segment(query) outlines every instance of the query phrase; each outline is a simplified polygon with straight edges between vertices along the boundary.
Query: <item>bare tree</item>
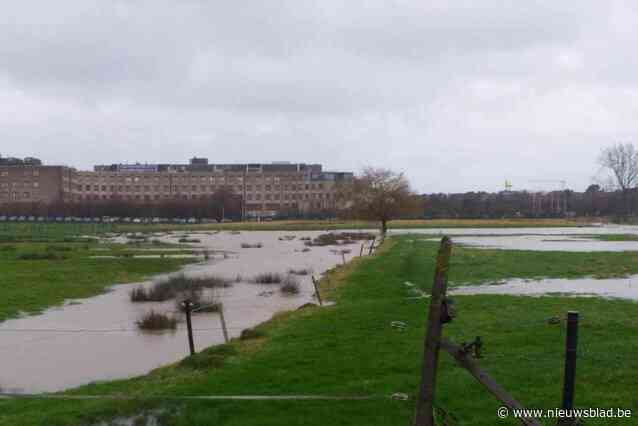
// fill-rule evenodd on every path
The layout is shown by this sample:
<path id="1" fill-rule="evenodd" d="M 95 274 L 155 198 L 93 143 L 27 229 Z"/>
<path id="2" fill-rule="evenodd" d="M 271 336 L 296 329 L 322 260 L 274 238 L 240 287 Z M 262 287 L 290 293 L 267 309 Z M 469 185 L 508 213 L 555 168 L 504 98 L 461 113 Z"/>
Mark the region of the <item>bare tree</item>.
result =
<path id="1" fill-rule="evenodd" d="M 387 169 L 369 167 L 364 169 L 361 175 L 354 178 L 352 182 L 342 185 L 339 191 L 339 196 L 353 216 L 362 219 L 377 220 L 381 222 L 381 230 L 384 235 L 387 231 L 387 222 L 402 215 L 411 213 L 422 214 L 423 203 L 420 197 L 411 190 L 408 180 L 402 173 L 397 173 Z"/>
<path id="2" fill-rule="evenodd" d="M 619 143 L 603 149 L 601 153 L 598 161 L 601 166 L 611 172 L 615 181 L 615 187 L 622 192 L 625 214 L 630 214 L 630 209 L 628 203 L 628 196 L 631 189 L 635 188 L 638 184 L 638 149 L 632 144 L 628 143 L 624 144 Z"/>

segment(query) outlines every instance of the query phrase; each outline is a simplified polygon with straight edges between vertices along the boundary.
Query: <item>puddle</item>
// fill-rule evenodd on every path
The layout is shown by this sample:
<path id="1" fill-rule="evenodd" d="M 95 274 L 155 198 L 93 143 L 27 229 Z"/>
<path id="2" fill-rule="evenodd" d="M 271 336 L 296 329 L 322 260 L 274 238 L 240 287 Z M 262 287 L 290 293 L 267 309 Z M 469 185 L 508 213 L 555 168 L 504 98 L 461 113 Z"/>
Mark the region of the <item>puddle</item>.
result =
<path id="1" fill-rule="evenodd" d="M 61 390 L 92 382 L 124 378 L 147 373 L 153 369 L 179 360 L 188 355 L 188 344 L 184 322 L 179 323 L 176 331 L 149 334 L 138 331 L 134 322 L 151 309 L 164 312 L 177 310 L 174 301 L 159 303 L 131 303 L 128 293 L 140 283 L 113 286 L 109 292 L 92 298 L 71 301 L 63 306 L 49 310 L 40 315 L 10 320 L 0 323 L 0 383 L 5 392 L 48 392 Z M 231 287 L 216 290 L 224 305 L 224 313 L 230 337 L 238 337 L 243 329 L 252 327 L 271 318 L 278 311 L 295 309 L 314 300 L 311 276 L 295 276 L 300 282 L 300 293 L 296 295 L 282 295 L 277 285 L 257 284 L 246 282 L 255 275 L 264 272 L 287 273 L 288 269 L 310 269 L 317 275 L 359 254 L 360 243 L 338 247 L 351 249 L 351 253 L 332 253 L 336 246 L 310 247 L 309 251 L 303 252 L 304 241 L 297 239 L 288 241 L 278 239 L 292 232 L 252 231 L 238 234 L 224 233 L 215 234 L 193 233 L 189 237 L 200 239 L 199 246 L 218 252 L 229 251 L 235 254 L 224 258 L 217 256 L 201 263 L 188 265 L 180 271 L 190 276 L 213 274 L 234 279 L 239 275 L 243 279 Z M 194 339 L 197 351 L 224 341 L 218 313 L 199 313 L 193 316 Z M 262 248 L 241 248 L 242 244 L 255 244 L 262 243 Z M 305 232 L 295 235 L 315 237 L 322 232 Z M 162 241 L 173 241 L 173 235 L 161 237 Z"/>
<path id="2" fill-rule="evenodd" d="M 574 296 L 616 298 L 638 300 L 638 274 L 627 278 L 605 279 L 584 278 L 580 279 L 547 279 L 537 280 L 513 279 L 490 285 L 461 286 L 450 289 L 449 293 L 456 295 L 470 295 L 489 294 L 531 296 Z"/>

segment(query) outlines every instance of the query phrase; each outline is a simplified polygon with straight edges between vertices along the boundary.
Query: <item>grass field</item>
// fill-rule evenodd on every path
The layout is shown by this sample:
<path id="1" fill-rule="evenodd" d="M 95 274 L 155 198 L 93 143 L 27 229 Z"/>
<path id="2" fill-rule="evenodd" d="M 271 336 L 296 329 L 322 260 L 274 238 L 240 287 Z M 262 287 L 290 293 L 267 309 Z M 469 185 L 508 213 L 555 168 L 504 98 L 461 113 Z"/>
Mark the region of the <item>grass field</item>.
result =
<path id="1" fill-rule="evenodd" d="M 140 400 L 96 400 L 74 401 L 46 400 L 0 400 L 0 425 L 86 425 L 103 418 L 136 414 L 159 407 L 168 410 L 161 415 L 163 425 L 410 425 L 413 418 L 415 399 L 420 377 L 422 346 L 429 299 L 410 300 L 406 280 L 427 291 L 431 285 L 437 244 L 403 237 L 388 240 L 377 256 L 357 260 L 330 273 L 321 283 L 324 296 L 335 300 L 338 304 L 320 309 L 314 308 L 283 314 L 257 328 L 265 336 L 211 348 L 174 365 L 165 367 L 139 378 L 85 386 L 69 393 L 81 394 L 138 396 Z M 638 413 L 635 374 L 638 370 L 636 302 L 582 298 L 487 296 L 457 296 L 458 317 L 445 327 L 444 335 L 456 342 L 469 341 L 479 334 L 486 344 L 481 365 L 528 408 L 553 408 L 559 406 L 563 371 L 565 324 L 551 325 L 546 319 L 574 310 L 581 311 L 576 407 L 621 407 Z M 508 277 L 614 275 L 636 272 L 638 254 L 539 253 L 455 248 L 450 274 L 452 282 L 474 282 Z M 495 413 L 500 404 L 442 353 L 437 405 L 456 418 L 458 425 L 511 425 L 517 422 L 499 420 Z M 377 399 L 366 401 L 175 401 L 165 397 L 191 395 L 369 395 Z M 402 332 L 390 326 L 391 321 L 404 321 L 408 327 Z M 408 401 L 391 400 L 389 396 L 397 392 L 409 395 Z M 611 424 L 607 419 L 587 419 L 587 425 Z M 617 420 L 612 424 L 637 424 L 635 420 Z"/>
<path id="2" fill-rule="evenodd" d="M 139 250 L 145 246 L 113 245 L 98 244 L 94 242 L 80 243 L 75 242 L 63 243 L 0 243 L 0 321 L 17 316 L 20 312 L 35 313 L 48 307 L 61 304 L 65 299 L 89 297 L 103 292 L 106 287 L 117 283 L 134 282 L 159 273 L 176 270 L 186 263 L 193 260 L 168 258 L 162 259 L 135 259 L 130 256 L 143 253 Z M 116 259 L 93 259 L 94 255 L 115 255 Z M 181 253 L 177 246 L 174 251 L 164 253 Z M 96 248 L 104 249 L 96 252 Z"/>

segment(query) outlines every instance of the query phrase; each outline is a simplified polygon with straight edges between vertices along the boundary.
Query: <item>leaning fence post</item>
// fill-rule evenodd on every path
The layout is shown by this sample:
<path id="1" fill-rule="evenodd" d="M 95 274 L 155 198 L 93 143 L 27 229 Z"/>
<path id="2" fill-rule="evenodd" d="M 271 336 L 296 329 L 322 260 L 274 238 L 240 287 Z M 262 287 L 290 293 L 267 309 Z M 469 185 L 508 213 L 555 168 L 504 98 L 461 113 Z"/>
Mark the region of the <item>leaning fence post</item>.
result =
<path id="1" fill-rule="evenodd" d="M 322 306 L 322 300 L 320 295 L 319 288 L 318 284 L 314 276 L 314 275 L 311 276 L 313 284 L 315 290 L 315 294 L 319 303 L 320 306 Z"/>
<path id="2" fill-rule="evenodd" d="M 364 245 L 366 243 L 362 243 L 361 245 L 359 257 L 361 257 L 363 255 Z"/>
<path id="3" fill-rule="evenodd" d="M 372 237 L 374 238 L 372 239 L 370 244 L 369 249 L 368 255 L 371 255 L 374 248 L 374 244 L 376 240 L 376 237 Z"/>
<path id="4" fill-rule="evenodd" d="M 575 376 L 576 372 L 577 350 L 578 327 L 579 313 L 575 311 L 569 311 L 567 317 L 567 325 L 566 348 L 565 362 L 564 381 L 562 407 L 565 410 L 572 410 L 574 406 Z M 558 424 L 565 425 L 574 424 L 575 418 L 569 416 L 561 420 Z"/>
<path id="5" fill-rule="evenodd" d="M 420 393 L 416 409 L 415 426 L 434 426 L 433 406 L 435 397 L 438 357 L 442 332 L 442 323 L 441 318 L 443 302 L 446 296 L 447 284 L 447 275 L 451 253 L 452 245 L 450 238 L 446 236 L 442 238 L 437 258 L 435 275 L 431 293 L 431 297 L 424 348 Z"/>
<path id="6" fill-rule="evenodd" d="M 187 299 L 182 302 L 185 310 L 186 316 L 188 336 L 188 340 L 190 352 L 191 356 L 195 354 L 194 343 L 191 318 L 192 302 Z"/>
<path id="7" fill-rule="evenodd" d="M 225 344 L 229 342 L 229 338 L 227 330 L 226 321 L 225 322 L 223 303 L 220 303 L 220 317 L 223 334 L 225 340 Z"/>

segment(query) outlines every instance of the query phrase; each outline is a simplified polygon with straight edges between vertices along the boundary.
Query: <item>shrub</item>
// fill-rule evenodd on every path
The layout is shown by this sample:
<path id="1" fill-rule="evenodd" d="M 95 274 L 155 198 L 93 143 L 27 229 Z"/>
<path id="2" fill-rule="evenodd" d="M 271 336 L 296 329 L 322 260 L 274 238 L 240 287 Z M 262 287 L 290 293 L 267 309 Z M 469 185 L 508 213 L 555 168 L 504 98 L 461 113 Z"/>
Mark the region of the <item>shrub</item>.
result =
<path id="1" fill-rule="evenodd" d="M 298 280 L 292 276 L 288 275 L 283 281 L 280 290 L 282 293 L 290 295 L 299 294 L 300 290 L 300 284 Z"/>
<path id="2" fill-rule="evenodd" d="M 284 277 L 278 273 L 274 273 L 269 272 L 263 273 L 257 275 L 253 277 L 252 281 L 255 283 L 264 284 L 279 284 L 283 281 Z"/>
<path id="3" fill-rule="evenodd" d="M 10 245 L 2 245 L 4 246 L 0 246 L 0 251 L 14 251 L 16 250 L 16 246 Z"/>
<path id="4" fill-rule="evenodd" d="M 138 327 L 142 330 L 163 330 L 170 329 L 174 330 L 177 326 L 177 321 L 176 319 L 165 314 L 161 313 L 152 310 L 142 316 L 136 323 Z"/>

